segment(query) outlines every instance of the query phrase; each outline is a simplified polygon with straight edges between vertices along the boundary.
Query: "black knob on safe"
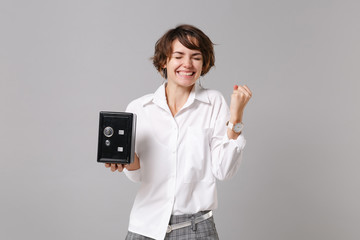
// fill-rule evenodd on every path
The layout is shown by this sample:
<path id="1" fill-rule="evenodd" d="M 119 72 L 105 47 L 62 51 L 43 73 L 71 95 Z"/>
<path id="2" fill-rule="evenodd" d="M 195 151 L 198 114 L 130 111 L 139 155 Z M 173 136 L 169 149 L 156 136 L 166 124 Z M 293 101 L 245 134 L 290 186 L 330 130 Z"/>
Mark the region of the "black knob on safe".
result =
<path id="1" fill-rule="evenodd" d="M 114 132 L 113 128 L 112 128 L 108 126 L 108 128 L 107 126 L 104 130 L 104 135 L 107 137 L 111 137 L 112 136 Z"/>

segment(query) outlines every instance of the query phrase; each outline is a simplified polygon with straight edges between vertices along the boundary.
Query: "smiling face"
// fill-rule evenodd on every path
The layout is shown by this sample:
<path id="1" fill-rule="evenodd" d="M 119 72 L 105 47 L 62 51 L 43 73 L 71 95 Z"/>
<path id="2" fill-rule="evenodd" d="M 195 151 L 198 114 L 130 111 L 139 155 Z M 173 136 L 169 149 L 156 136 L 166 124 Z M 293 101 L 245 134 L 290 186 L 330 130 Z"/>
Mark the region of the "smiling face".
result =
<path id="1" fill-rule="evenodd" d="M 172 42 L 172 54 L 168 59 L 166 65 L 167 72 L 167 76 L 169 84 L 174 84 L 178 86 L 187 88 L 192 86 L 201 75 L 202 71 L 203 62 L 203 58 L 201 53 L 199 50 L 195 50 L 189 49 L 184 46 L 176 39 Z"/>

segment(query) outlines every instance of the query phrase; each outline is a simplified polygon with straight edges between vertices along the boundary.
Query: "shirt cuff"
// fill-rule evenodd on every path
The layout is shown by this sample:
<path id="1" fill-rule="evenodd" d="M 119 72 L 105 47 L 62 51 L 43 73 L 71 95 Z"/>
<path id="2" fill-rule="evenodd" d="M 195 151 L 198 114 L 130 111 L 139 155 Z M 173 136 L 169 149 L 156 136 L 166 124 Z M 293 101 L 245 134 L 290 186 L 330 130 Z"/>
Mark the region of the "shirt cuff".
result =
<path id="1" fill-rule="evenodd" d="M 223 141 L 224 144 L 228 143 L 233 144 L 237 145 L 236 146 L 239 150 L 243 150 L 246 144 L 246 141 L 244 136 L 242 132 L 237 138 L 238 139 L 229 139 L 228 135 L 226 134 L 225 134 Z"/>
<path id="2" fill-rule="evenodd" d="M 141 177 L 140 173 L 140 170 L 142 169 L 134 170 L 130 171 L 125 168 L 124 169 L 123 171 L 124 173 L 131 181 L 136 182 L 140 182 L 141 180 L 140 175 Z"/>

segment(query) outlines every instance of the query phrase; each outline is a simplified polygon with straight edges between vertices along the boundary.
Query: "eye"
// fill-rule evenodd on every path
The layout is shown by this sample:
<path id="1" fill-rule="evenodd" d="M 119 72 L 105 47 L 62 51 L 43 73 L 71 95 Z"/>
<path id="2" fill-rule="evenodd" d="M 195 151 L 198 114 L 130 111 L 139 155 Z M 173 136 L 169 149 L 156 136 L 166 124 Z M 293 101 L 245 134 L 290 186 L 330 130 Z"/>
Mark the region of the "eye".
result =
<path id="1" fill-rule="evenodd" d="M 198 57 L 200 56 L 196 57 L 194 57 L 192 58 L 196 61 L 201 61 L 202 59 L 202 57 Z"/>
<path id="2" fill-rule="evenodd" d="M 203 60 L 202 59 L 202 55 L 201 54 L 197 54 L 193 56 L 192 56 L 194 60 L 199 61 Z"/>
<path id="3" fill-rule="evenodd" d="M 183 57 L 181 55 L 177 54 L 176 55 L 172 55 L 172 58 L 177 59 L 181 59 Z"/>

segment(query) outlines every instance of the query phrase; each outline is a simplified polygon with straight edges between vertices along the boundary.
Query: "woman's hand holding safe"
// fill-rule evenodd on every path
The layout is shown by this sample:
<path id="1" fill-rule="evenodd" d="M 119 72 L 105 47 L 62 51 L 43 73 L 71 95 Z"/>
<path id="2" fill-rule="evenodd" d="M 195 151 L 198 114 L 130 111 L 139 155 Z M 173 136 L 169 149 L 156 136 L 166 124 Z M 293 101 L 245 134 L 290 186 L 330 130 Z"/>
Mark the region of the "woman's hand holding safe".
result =
<path id="1" fill-rule="evenodd" d="M 111 171 L 114 172 L 117 170 L 120 172 L 122 172 L 125 167 L 128 171 L 132 171 L 140 169 L 140 162 L 138 156 L 135 154 L 134 158 L 134 162 L 130 164 L 123 164 L 109 163 L 105 163 L 105 167 L 108 168 L 110 168 Z"/>

